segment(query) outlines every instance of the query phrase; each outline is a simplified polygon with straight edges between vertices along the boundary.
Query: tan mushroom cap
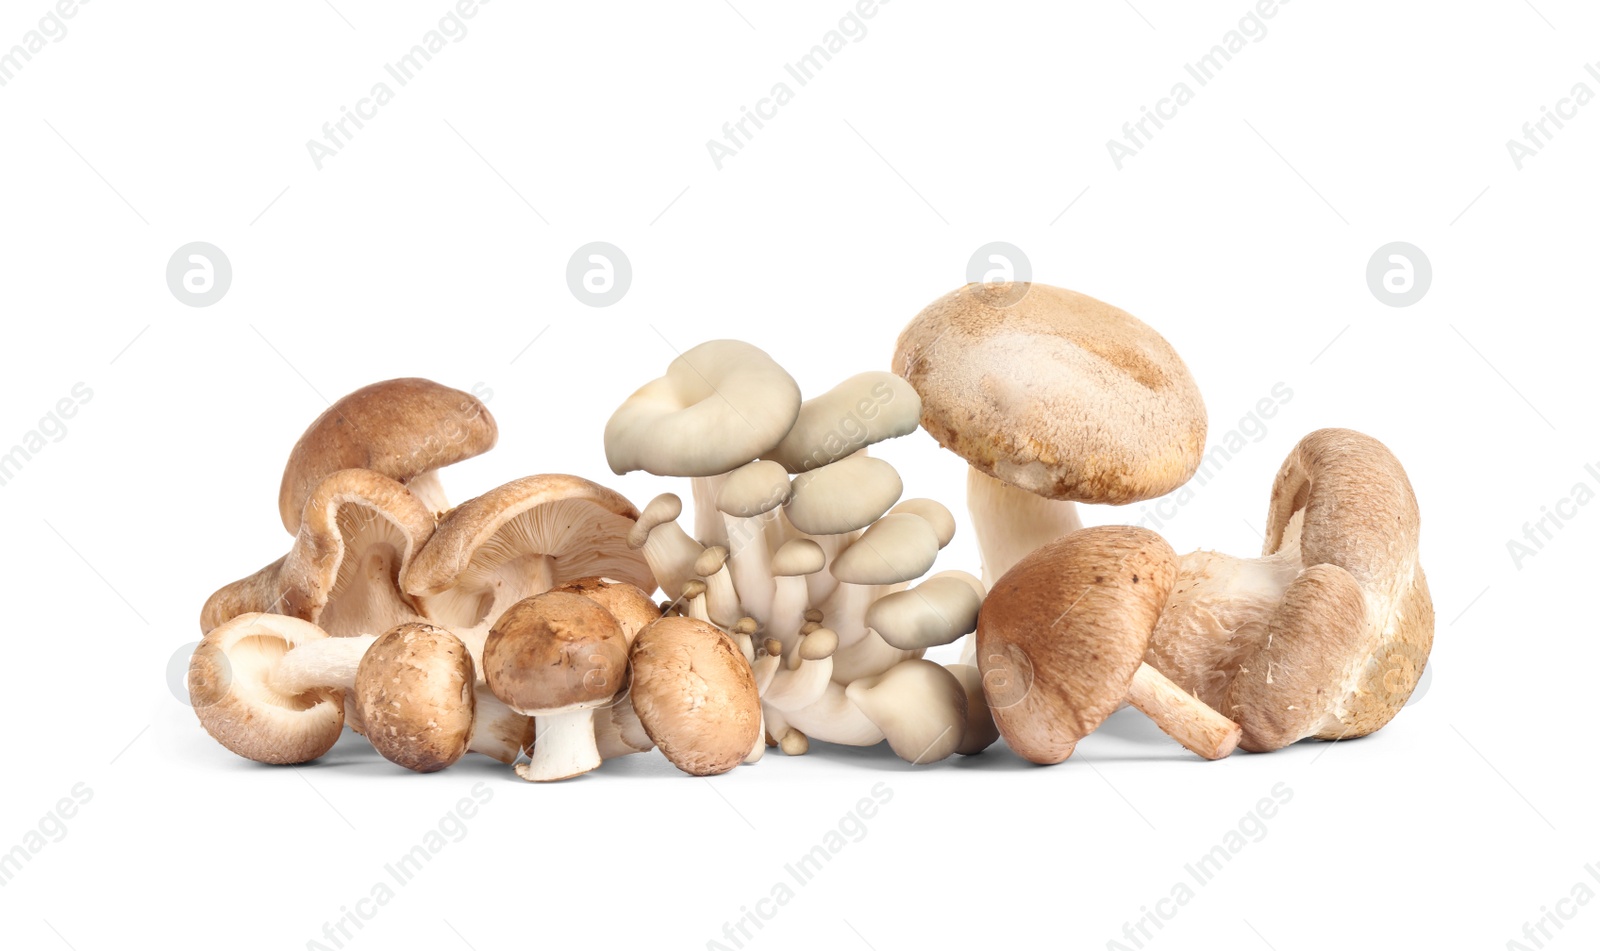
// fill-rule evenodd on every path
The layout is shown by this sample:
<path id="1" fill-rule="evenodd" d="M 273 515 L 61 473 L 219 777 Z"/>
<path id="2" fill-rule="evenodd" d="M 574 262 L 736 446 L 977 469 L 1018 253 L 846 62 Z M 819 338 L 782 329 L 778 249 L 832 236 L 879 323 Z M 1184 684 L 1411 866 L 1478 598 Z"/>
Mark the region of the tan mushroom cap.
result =
<path id="1" fill-rule="evenodd" d="M 825 393 L 801 404 L 797 418 L 787 435 L 766 455 L 793 473 L 799 473 L 835 463 L 866 447 L 887 439 L 906 435 L 917 428 L 922 406 L 917 393 L 904 379 L 885 371 L 868 371 L 849 378 Z"/>
<path id="2" fill-rule="evenodd" d="M 1035 763 L 1057 763 L 1069 756 L 1078 740 L 1092 732 L 1124 701 L 1143 660 L 1149 638 L 1176 577 L 1176 556 L 1164 539 L 1150 531 L 1125 525 L 1082 529 L 1034 551 L 999 579 L 983 603 L 977 625 L 977 660 L 997 729 L 1017 754 Z"/>
<path id="3" fill-rule="evenodd" d="M 369 741 L 385 759 L 411 770 L 427 773 L 446 768 L 465 755 L 472 737 L 475 714 L 475 669 L 466 647 L 455 635 L 428 623 L 404 623 L 382 634 L 363 655 L 356 676 L 354 695 Z"/>
<path id="4" fill-rule="evenodd" d="M 1221 712 L 1239 723 L 1244 732 L 1239 746 L 1253 752 L 1271 752 L 1314 734 L 1342 697 L 1338 688 L 1356 675 L 1358 665 L 1364 661 L 1366 603 L 1360 588 L 1345 569 L 1324 563 L 1307 568 L 1288 586 L 1278 610 L 1269 623 L 1265 641 L 1236 673 L 1221 703 Z"/>
<path id="5" fill-rule="evenodd" d="M 779 463 L 767 460 L 757 460 L 732 471 L 723 482 L 717 494 L 716 503 L 718 509 L 725 514 L 736 517 L 751 518 L 765 513 L 788 501 L 793 493 L 788 471 Z"/>
<path id="6" fill-rule="evenodd" d="M 1398 458 L 1378 439 L 1347 429 L 1321 429 L 1306 436 L 1291 450 L 1273 483 L 1263 553 L 1267 555 L 1298 545 L 1302 565 L 1333 564 L 1347 571 L 1366 597 L 1368 638 L 1362 643 L 1349 645 L 1341 664 L 1360 660 L 1349 695 L 1343 698 L 1340 724 L 1315 735 L 1327 739 L 1361 737 L 1382 727 L 1399 712 L 1415 688 L 1430 653 L 1434 630 L 1433 606 L 1419 558 L 1420 513 L 1413 488 Z"/>
<path id="7" fill-rule="evenodd" d="M 627 543 L 639 512 L 621 494 L 577 476 L 548 473 L 515 480 L 459 505 L 440 525 L 401 579 L 406 591 L 420 600 L 429 617 L 449 627 L 472 627 L 489 620 L 515 600 L 507 597 L 508 590 L 520 597 L 538 593 L 564 581 L 587 577 L 607 577 L 653 591 L 656 583 L 642 554 Z"/>
<path id="8" fill-rule="evenodd" d="M 188 680 L 192 708 L 208 733 L 231 752 L 260 763 L 293 764 L 309 762 L 325 754 L 339 738 L 345 719 L 343 691 L 337 688 L 316 689 L 290 697 L 271 687 L 272 674 L 278 663 L 291 649 L 329 636 L 310 622 L 279 615 L 251 613 L 232 618 L 207 634 L 191 657 Z"/>
<path id="9" fill-rule="evenodd" d="M 888 594 L 876 600 L 867 610 L 866 623 L 890 646 L 904 650 L 920 650 L 949 643 L 975 630 L 982 600 L 969 581 L 957 576 L 932 577 L 910 589 Z"/>
<path id="10" fill-rule="evenodd" d="M 666 617 L 641 630 L 631 649 L 633 707 L 651 740 L 676 767 L 691 775 L 704 776 L 727 772 L 740 763 L 760 738 L 761 710 L 752 668 L 729 638 L 712 625 L 688 617 Z"/>
<path id="11" fill-rule="evenodd" d="M 972 285 L 953 291 L 930 304 L 900 333 L 893 364 L 922 397 L 922 425 L 944 447 L 958 454 L 983 473 L 1048 499 L 1120 504 L 1156 497 L 1181 486 L 1197 469 L 1205 448 L 1206 414 L 1200 393 L 1181 358 L 1157 332 L 1125 311 L 1080 293 L 1033 283 L 1015 304 L 1012 285 Z"/>
<path id="12" fill-rule="evenodd" d="M 772 559 L 772 573 L 778 577 L 791 577 L 810 574 L 822 570 L 826 561 L 826 553 L 814 540 L 803 537 L 796 537 L 782 544 L 774 553 Z"/>
<path id="13" fill-rule="evenodd" d="M 889 509 L 889 514 L 914 514 L 926 520 L 935 531 L 941 549 L 948 545 L 956 533 L 956 521 L 947 507 L 933 499 L 921 498 L 903 500 Z"/>
<path id="14" fill-rule="evenodd" d="M 550 590 L 580 595 L 594 601 L 609 612 L 618 623 L 626 640 L 630 645 L 640 630 L 661 617 L 661 609 L 645 590 L 629 582 L 608 578 L 590 576 L 567 581 L 555 586 Z"/>
<path id="15" fill-rule="evenodd" d="M 936 560 L 939 551 L 938 538 L 934 528 L 920 516 L 905 513 L 885 516 L 874 523 L 846 549 L 836 556 L 829 568 L 834 577 L 845 583 L 867 585 L 888 585 L 914 580 L 928 571 Z"/>
<path id="16" fill-rule="evenodd" d="M 369 469 L 403 484 L 489 450 L 497 440 L 497 425 L 482 402 L 473 395 L 420 378 L 402 378 L 371 384 L 338 399 L 309 426 L 291 451 L 280 489 L 280 514 L 288 532 L 298 532 L 305 501 L 324 478 L 340 469 Z"/>
<path id="17" fill-rule="evenodd" d="M 618 475 L 640 469 L 659 475 L 693 477 L 719 475 L 750 462 L 776 446 L 793 426 L 801 404 L 798 385 L 768 354 L 753 345 L 737 340 L 712 340 L 689 349 L 672 361 L 664 375 L 635 391 L 614 413 L 605 428 L 604 441 L 608 463 Z"/>
<path id="18" fill-rule="evenodd" d="M 494 695 L 517 712 L 535 717 L 608 703 L 627 683 L 627 642 L 617 621 L 599 604 L 582 595 L 549 591 L 517 602 L 502 615 L 489 634 L 484 649 L 485 678 Z"/>
<path id="19" fill-rule="evenodd" d="M 888 511 L 900 497 L 903 490 L 902 480 L 893 466 L 884 460 L 863 456 L 853 456 L 803 473 L 795 477 L 792 484 L 792 496 L 783 509 L 792 525 L 801 532 L 812 535 L 839 535 L 866 528 Z"/>

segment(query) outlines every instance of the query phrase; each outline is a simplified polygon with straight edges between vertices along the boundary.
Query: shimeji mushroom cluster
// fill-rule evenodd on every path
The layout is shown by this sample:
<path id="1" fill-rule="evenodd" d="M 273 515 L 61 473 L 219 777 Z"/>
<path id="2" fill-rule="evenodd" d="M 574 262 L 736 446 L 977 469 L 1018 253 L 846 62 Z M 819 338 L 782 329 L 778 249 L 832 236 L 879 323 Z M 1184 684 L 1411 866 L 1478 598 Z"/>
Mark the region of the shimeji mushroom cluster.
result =
<path id="1" fill-rule="evenodd" d="M 1156 532 L 1128 525 L 1081 528 L 1074 502 L 1122 505 L 1184 489 L 1205 458 L 1206 410 L 1187 367 L 1163 337 L 1124 311 L 1081 294 L 1041 285 L 970 285 L 933 301 L 901 332 L 891 372 L 866 371 L 809 400 L 770 355 L 748 343 L 719 339 L 690 348 L 617 407 L 603 431 L 611 469 L 690 479 L 691 526 L 679 495 L 661 494 L 640 510 L 616 492 L 574 475 L 528 475 L 451 506 L 436 473 L 495 445 L 497 424 L 475 396 L 420 379 L 393 380 L 363 388 L 331 405 L 295 444 L 282 479 L 278 513 L 292 537 L 287 554 L 208 598 L 188 680 L 193 705 L 205 729 L 231 751 L 264 763 L 301 763 L 326 754 L 348 724 L 392 762 L 426 773 L 476 751 L 510 764 L 528 781 L 562 780 L 595 769 L 606 759 L 657 749 L 685 773 L 711 776 L 760 759 L 768 745 L 801 755 L 815 742 L 889 748 L 913 764 L 980 752 L 1000 737 L 1030 762 L 1059 763 L 1113 711 L 1131 704 L 1189 750 L 1208 759 L 1376 732 L 1398 714 L 1418 684 L 1432 645 L 1434 612 L 1419 558 L 1420 509 L 1403 467 L 1383 443 L 1350 429 L 1321 429 L 1291 450 L 1272 485 L 1262 557 L 1247 560 L 1201 550 L 1180 558 Z M 930 571 L 957 529 L 951 512 L 934 499 L 904 499 L 900 474 L 868 448 L 922 428 L 969 463 L 968 500 L 983 572 Z M 962 663 L 938 665 L 923 653 L 967 636 Z"/>
<path id="2" fill-rule="evenodd" d="M 660 495 L 645 507 L 629 541 L 641 549 L 673 611 L 729 631 L 754 671 L 767 740 L 790 755 L 807 752 L 811 740 L 864 747 L 885 741 L 903 759 L 920 764 L 981 750 L 996 738 L 974 666 L 943 666 L 921 658 L 927 648 L 953 642 L 975 628 L 984 590 L 980 580 L 962 571 L 946 571 L 908 588 L 929 571 L 956 528 L 947 508 L 931 499 L 901 500 L 903 482 L 891 464 L 866 454 L 870 445 L 915 431 L 922 412 L 920 398 L 906 380 L 881 370 L 854 376 L 806 402 L 793 378 L 765 352 L 744 342 L 718 339 L 689 349 L 618 407 L 604 431 L 607 460 L 618 475 L 636 470 L 690 478 L 694 509 L 693 534 L 677 523 L 684 506 L 677 494 Z M 761 757 L 763 742 L 755 743 L 746 761 Z"/>

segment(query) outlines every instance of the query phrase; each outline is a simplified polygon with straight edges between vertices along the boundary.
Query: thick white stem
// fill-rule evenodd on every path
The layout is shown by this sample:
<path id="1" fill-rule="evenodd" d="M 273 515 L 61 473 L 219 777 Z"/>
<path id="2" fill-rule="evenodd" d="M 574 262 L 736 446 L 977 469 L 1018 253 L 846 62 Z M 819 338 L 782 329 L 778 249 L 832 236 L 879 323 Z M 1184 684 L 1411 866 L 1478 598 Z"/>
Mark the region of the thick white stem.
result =
<path id="1" fill-rule="evenodd" d="M 830 570 L 834 559 L 860 536 L 861 532 L 853 532 L 844 534 L 812 536 L 814 541 L 823 549 L 825 560 L 823 570 L 807 576 L 810 604 L 821 605 L 833 595 L 839 583 Z"/>
<path id="2" fill-rule="evenodd" d="M 659 586 L 668 599 L 675 600 L 679 597 L 684 583 L 694 576 L 692 568 L 704 549 L 687 535 L 676 522 L 665 522 L 652 529 L 643 547 L 643 553 Z"/>
<path id="3" fill-rule="evenodd" d="M 841 649 L 857 643 L 865 637 L 868 629 L 865 622 L 866 613 L 871 604 L 884 592 L 879 586 L 840 583 L 829 600 L 821 605 L 824 615 L 823 623 L 836 632 Z"/>
<path id="4" fill-rule="evenodd" d="M 782 712 L 788 725 L 804 733 L 811 738 L 843 745 L 870 746 L 882 741 L 885 735 L 846 697 L 844 686 L 830 682 L 818 699 L 806 708 Z"/>
<path id="5" fill-rule="evenodd" d="M 271 674 L 269 684 L 272 689 L 285 695 L 296 696 L 312 689 L 333 687 L 348 692 L 353 690 L 357 671 L 361 658 L 378 637 L 369 634 L 347 637 L 333 637 L 307 642 L 287 652 L 278 662 Z"/>
<path id="6" fill-rule="evenodd" d="M 828 688 L 833 671 L 833 657 L 812 661 L 802 660 L 795 669 L 780 669 L 776 671 L 762 699 L 769 705 L 786 712 L 806 707 L 816 702 Z"/>
<path id="7" fill-rule="evenodd" d="M 707 611 L 713 623 L 725 629 L 731 629 L 745 614 L 727 563 L 723 567 L 704 578 L 707 588 L 705 596 Z"/>
<path id="8" fill-rule="evenodd" d="M 531 782 L 556 781 L 573 777 L 597 768 L 601 763 L 592 720 L 592 708 L 584 708 L 552 712 L 534 711 L 536 727 L 535 747 L 530 761 L 514 768 L 518 775 Z"/>
<path id="9" fill-rule="evenodd" d="M 448 511 L 450 507 L 437 470 L 430 470 L 411 479 L 405 486 L 431 513 L 438 514 Z"/>
<path id="10" fill-rule="evenodd" d="M 486 755 L 505 763 L 512 763 L 526 751 L 523 747 L 528 739 L 528 717 L 513 710 L 497 698 L 487 686 L 481 683 L 475 687 L 475 715 L 469 745 L 470 751 Z"/>
<path id="11" fill-rule="evenodd" d="M 691 483 L 694 512 L 695 537 L 703 547 L 721 546 L 728 547 L 728 537 L 721 513 L 716 504 L 718 495 L 727 477 L 727 473 L 713 476 L 691 478 Z"/>
<path id="12" fill-rule="evenodd" d="M 777 509 L 758 516 L 746 518 L 723 514 L 728 540 L 729 555 L 727 566 L 745 614 L 764 619 L 770 611 L 774 592 L 774 581 L 771 569 L 772 548 L 767 532 L 768 526 L 777 524 Z"/>
<path id="13" fill-rule="evenodd" d="M 969 467 L 967 499 L 982 560 L 982 579 L 986 588 L 992 588 L 995 581 L 1025 556 L 1045 544 L 1082 527 L 1074 503 L 1047 499 L 994 478 Z"/>
<path id="14" fill-rule="evenodd" d="M 766 634 L 781 641 L 785 654 L 793 649 L 798 641 L 800 629 L 805 624 L 804 613 L 808 606 L 808 590 L 806 576 L 796 576 L 776 577 L 776 593 L 767 623 Z"/>

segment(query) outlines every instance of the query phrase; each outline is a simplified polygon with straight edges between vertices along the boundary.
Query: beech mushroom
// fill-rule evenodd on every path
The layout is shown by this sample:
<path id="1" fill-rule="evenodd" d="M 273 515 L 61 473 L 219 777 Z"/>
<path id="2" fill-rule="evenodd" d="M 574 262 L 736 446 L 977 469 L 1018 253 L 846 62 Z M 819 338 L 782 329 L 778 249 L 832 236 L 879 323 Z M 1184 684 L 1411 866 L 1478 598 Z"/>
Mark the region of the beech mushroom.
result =
<path id="1" fill-rule="evenodd" d="M 1072 291 L 1041 285 L 972 284 L 940 297 L 917 315 L 899 335 L 893 366 L 921 395 L 921 425 L 943 446 L 969 461 L 968 501 L 983 562 L 983 581 L 988 587 L 1028 552 L 1080 526 L 1073 501 L 1123 505 L 1174 491 L 1196 471 L 1205 449 L 1206 417 L 1202 399 L 1183 361 L 1157 332 L 1121 309 Z"/>
<path id="2" fill-rule="evenodd" d="M 761 741 L 761 708 L 752 669 L 722 630 L 690 618 L 674 617 L 657 620 L 640 632 L 631 649 L 631 698 L 640 720 L 652 740 L 672 764 L 690 775 L 705 776 L 720 774 L 736 767 Z"/>
<path id="3" fill-rule="evenodd" d="M 998 729 L 1018 756 L 1039 764 L 1058 763 L 1125 700 L 1149 716 L 1167 734 L 1203 758 L 1217 759 L 1227 755 L 1239 744 L 1240 727 L 1184 691 L 1143 659 L 1154 628 L 1177 576 L 1176 555 L 1159 535 L 1137 527 L 1107 526 L 1077 530 L 1028 554 L 996 582 L 982 606 L 977 627 L 978 659 L 986 696 Z"/>
<path id="4" fill-rule="evenodd" d="M 548 591 L 515 603 L 498 618 L 484 645 L 484 667 L 488 686 L 495 696 L 516 712 L 535 717 L 537 733 L 531 760 L 516 767 L 517 774 L 530 782 L 556 781 L 580 775 L 601 765 L 592 717 L 595 708 L 608 705 L 627 682 L 627 642 L 617 621 L 603 607 L 586 597 L 565 592 Z"/>
<path id="5" fill-rule="evenodd" d="M 1420 516 L 1414 493 L 1402 465 L 1380 441 L 1350 429 L 1323 429 L 1304 437 L 1288 455 L 1273 484 L 1262 557 L 1248 560 L 1200 550 L 1180 560 L 1177 580 L 1153 635 L 1147 660 L 1182 688 L 1237 720 L 1245 732 L 1240 745 L 1251 751 L 1272 751 L 1307 737 L 1342 740 L 1375 732 L 1396 715 L 1417 685 L 1431 649 L 1434 624 L 1432 602 L 1418 556 Z"/>
<path id="6" fill-rule="evenodd" d="M 648 589 L 655 587 L 646 560 L 627 543 L 639 513 L 624 497 L 609 489 L 573 475 L 534 475 L 510 482 L 459 505 L 440 525 L 401 579 L 406 591 L 416 599 L 424 617 L 456 633 L 480 662 L 484 641 L 492 625 L 510 605 L 571 579 L 595 576 L 609 577 Z"/>
<path id="7" fill-rule="evenodd" d="M 281 483 L 279 505 L 282 522 L 291 535 L 298 532 L 306 500 L 325 477 L 341 469 L 368 469 L 408 486 L 431 512 L 445 511 L 449 506 L 437 477 L 437 470 L 492 449 L 497 439 L 497 425 L 482 402 L 471 394 L 419 378 L 401 378 L 368 385 L 337 400 L 310 425 L 292 449 Z"/>

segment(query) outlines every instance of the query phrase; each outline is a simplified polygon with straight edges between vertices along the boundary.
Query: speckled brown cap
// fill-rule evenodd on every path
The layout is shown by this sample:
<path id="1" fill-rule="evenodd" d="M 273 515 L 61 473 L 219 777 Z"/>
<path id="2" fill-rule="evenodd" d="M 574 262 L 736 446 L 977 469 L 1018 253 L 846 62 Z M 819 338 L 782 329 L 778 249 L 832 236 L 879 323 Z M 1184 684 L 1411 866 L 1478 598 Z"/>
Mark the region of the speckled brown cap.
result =
<path id="1" fill-rule="evenodd" d="M 983 473 L 1048 499 L 1123 504 L 1160 496 L 1182 485 L 1197 469 L 1205 447 L 1206 415 L 1202 398 L 1185 364 L 1162 336 L 1127 312 L 1082 294 L 1041 284 L 1028 285 L 1016 303 L 1012 285 L 973 284 L 949 293 L 926 307 L 899 335 L 893 369 L 911 383 L 922 400 L 921 424 L 935 439 Z"/>
<path id="2" fill-rule="evenodd" d="M 1057 763 L 1069 756 L 1077 742 L 1097 728 L 1122 703 L 1143 660 L 1149 638 L 1176 577 L 1176 556 L 1164 539 L 1150 531 L 1125 525 L 1081 529 L 1035 551 L 1000 578 L 983 603 L 977 625 L 977 657 L 986 695 L 998 730 L 1017 754 L 1035 763 Z"/>
<path id="3" fill-rule="evenodd" d="M 404 623 L 382 634 L 363 655 L 356 676 L 354 695 L 370 743 L 388 760 L 413 771 L 430 773 L 453 765 L 467 750 L 472 736 L 475 711 L 475 668 L 464 644 L 450 632 L 426 623 Z"/>
<path id="4" fill-rule="evenodd" d="M 471 394 L 419 378 L 400 378 L 367 385 L 337 400 L 309 426 L 292 449 L 280 488 L 279 508 L 283 524 L 291 534 L 299 529 L 303 506 L 315 487 L 328 475 L 341 469 L 366 468 L 405 484 L 428 476 L 437 470 L 489 450 L 497 440 L 497 425 L 482 402 Z M 429 507 L 443 508 L 442 499 L 432 498 L 431 486 L 417 486 Z"/>
<path id="5" fill-rule="evenodd" d="M 630 645 L 642 629 L 661 617 L 660 607 L 645 590 L 626 581 L 602 577 L 590 576 L 563 582 L 550 590 L 580 595 L 594 601 L 607 610 L 619 624 L 626 640 Z"/>
<path id="6" fill-rule="evenodd" d="M 761 710 L 757 689 L 750 665 L 728 637 L 709 623 L 682 616 L 664 618 L 643 629 L 635 640 L 631 653 L 633 706 L 648 735 L 674 765 L 688 773 L 701 776 L 725 773 L 739 764 L 760 738 Z"/>
<path id="7" fill-rule="evenodd" d="M 493 694 L 517 712 L 538 717 L 549 713 L 604 705 L 627 684 L 627 644 L 619 624 L 606 609 L 584 595 L 549 591 L 520 601 L 503 613 L 492 629 L 484 646 L 485 677 Z"/>

